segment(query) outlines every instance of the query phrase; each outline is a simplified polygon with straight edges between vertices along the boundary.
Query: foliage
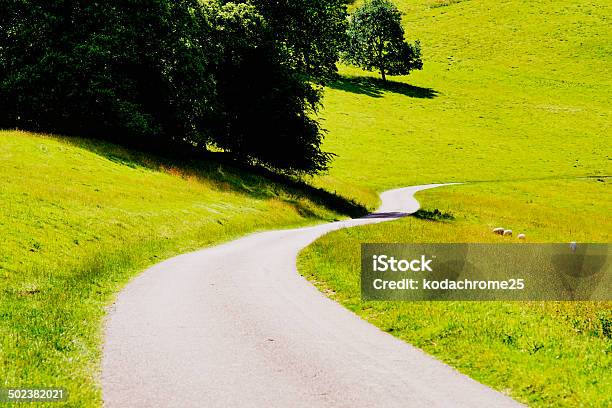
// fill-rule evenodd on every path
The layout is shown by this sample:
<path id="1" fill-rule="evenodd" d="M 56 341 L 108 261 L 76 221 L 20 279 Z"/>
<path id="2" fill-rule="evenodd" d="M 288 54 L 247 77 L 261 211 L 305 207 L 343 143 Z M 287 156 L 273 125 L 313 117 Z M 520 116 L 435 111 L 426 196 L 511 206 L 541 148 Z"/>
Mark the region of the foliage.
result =
<path id="1" fill-rule="evenodd" d="M 178 0 L 161 0 L 105 2 L 72 1 L 40 2 L 25 0 L 8 0 L 0 16 L 0 127 L 25 129 L 102 138 L 133 146 L 155 150 L 204 148 L 211 143 L 225 148 L 244 160 L 291 172 L 315 172 L 325 168 L 331 156 L 320 151 L 322 132 L 313 117 L 320 96 L 289 60 L 289 55 L 279 47 L 269 25 L 252 6 L 231 4 L 223 5 L 216 1 Z M 252 128 L 247 138 L 244 133 L 248 127 Z"/>
<path id="2" fill-rule="evenodd" d="M 324 81 L 335 77 L 337 70 L 336 65 L 345 42 L 345 34 L 347 27 L 347 13 L 345 0 L 249 0 L 259 10 L 269 23 L 272 28 L 275 38 L 281 48 L 285 50 L 288 55 L 288 61 L 293 68 L 318 81 Z"/>
<path id="3" fill-rule="evenodd" d="M 432 210 L 424 209 L 421 208 L 411 215 L 417 218 L 423 220 L 440 221 L 450 221 L 456 219 L 452 213 L 453 212 L 441 211 L 436 208 Z"/>
<path id="4" fill-rule="evenodd" d="M 206 43 L 185 41 L 186 37 L 193 39 L 192 33 L 211 28 L 197 26 L 198 22 L 192 15 L 191 9 L 197 5 L 196 1 L 182 0 L 177 2 L 148 1 L 145 8 L 133 1 L 113 2 L 62 1 L 54 2 L 7 1 L 1 24 L 0 87 L 1 126 L 75 134 L 79 133 L 142 146 L 164 144 L 175 136 L 194 138 L 201 120 L 213 112 L 214 80 L 208 72 L 211 61 L 211 51 Z"/>
<path id="5" fill-rule="evenodd" d="M 324 169 L 331 156 L 320 151 L 319 146 L 322 140 L 322 133 L 318 123 L 308 114 L 316 111 L 320 95 L 318 91 L 303 80 L 297 72 L 286 64 L 285 55 L 278 50 L 274 34 L 252 5 L 228 3 L 221 7 L 221 12 L 212 11 L 207 18 L 216 28 L 212 42 L 222 45 L 220 62 L 212 71 L 217 81 L 219 115 L 214 118 L 213 132 L 216 145 L 226 150 L 233 152 L 247 161 L 261 162 L 279 168 L 316 172 Z"/>
<path id="6" fill-rule="evenodd" d="M 415 69 L 422 69 L 421 50 L 419 40 L 412 44 L 407 43 L 404 39 L 404 29 L 401 23 L 401 13 L 390 0 L 368 0 L 362 5 L 356 9 L 350 18 L 348 30 L 348 37 L 344 60 L 349 63 L 370 71 L 375 70 L 379 71 L 384 82 L 387 75 L 406 75 Z"/>

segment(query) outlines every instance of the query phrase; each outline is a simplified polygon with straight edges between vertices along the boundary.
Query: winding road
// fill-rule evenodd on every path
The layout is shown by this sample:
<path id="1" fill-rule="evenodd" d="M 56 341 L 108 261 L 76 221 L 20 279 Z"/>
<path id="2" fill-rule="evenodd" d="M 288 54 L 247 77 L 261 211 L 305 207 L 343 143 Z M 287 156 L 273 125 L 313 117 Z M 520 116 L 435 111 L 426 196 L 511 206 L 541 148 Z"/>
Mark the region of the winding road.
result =
<path id="1" fill-rule="evenodd" d="M 418 191 L 441 185 L 426 185 L 387 191 L 381 195 L 382 205 L 378 212 L 362 218 L 297 229 L 257 233 L 222 245 L 175 257 L 152 267 L 133 280 L 119 295 L 109 314 L 106 328 L 102 370 L 103 399 L 107 407 L 485 407 L 519 406 L 515 401 L 475 381 L 413 347 L 380 330 L 324 296 L 296 271 L 296 256 L 300 250 L 328 231 L 389 220 L 417 211 L 419 205 L 413 195 Z"/>

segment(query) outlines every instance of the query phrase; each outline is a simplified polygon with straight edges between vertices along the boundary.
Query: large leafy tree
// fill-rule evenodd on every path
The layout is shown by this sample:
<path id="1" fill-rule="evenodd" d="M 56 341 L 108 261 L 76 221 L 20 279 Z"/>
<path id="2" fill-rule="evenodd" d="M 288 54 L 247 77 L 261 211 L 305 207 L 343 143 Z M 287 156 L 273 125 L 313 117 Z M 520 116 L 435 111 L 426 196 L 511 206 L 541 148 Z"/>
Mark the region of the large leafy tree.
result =
<path id="1" fill-rule="evenodd" d="M 325 169 L 331 156 L 321 151 L 322 131 L 314 117 L 321 95 L 287 62 L 285 50 L 279 49 L 273 30 L 251 4 L 226 3 L 219 12 L 212 10 L 207 18 L 216 28 L 212 42 L 221 46 L 221 57 L 214 69 L 214 75 L 217 80 L 218 114 L 212 128 L 216 145 L 237 155 L 247 161 L 267 164 L 278 169 L 286 169 L 298 172 L 316 172 Z"/>
<path id="2" fill-rule="evenodd" d="M 244 160 L 291 172 L 314 172 L 325 168 L 330 156 L 320 151 L 322 134 L 318 124 L 311 118 L 320 97 L 290 60 L 277 41 L 271 27 L 257 9 L 249 5 L 222 4 L 216 0 L 120 0 L 108 2 L 77 0 L 36 1 L 31 0 L 5 0 L 0 15 L 0 128 L 14 127 L 31 130 L 101 138 L 146 149 L 191 149 L 216 144 Z"/>
<path id="3" fill-rule="evenodd" d="M 421 50 L 418 40 L 413 44 L 406 42 L 404 38 L 405 33 L 401 23 L 401 13 L 390 0 L 366 0 L 364 4 L 357 8 L 350 17 L 349 21 L 347 46 L 343 58 L 346 62 L 370 71 L 377 70 L 385 82 L 387 75 L 407 75 L 411 70 L 422 69 Z"/>
<path id="4" fill-rule="evenodd" d="M 287 60 L 293 68 L 313 79 L 320 81 L 324 81 L 334 76 L 337 72 L 336 64 L 339 60 L 341 51 L 345 43 L 345 35 L 347 27 L 347 15 L 346 0 L 245 0 L 256 6 L 271 27 L 275 39 L 279 45 L 287 53 Z"/>
<path id="5" fill-rule="evenodd" d="M 213 28 L 192 17 L 194 11 L 199 5 L 197 0 L 166 1 L 162 0 L 95 2 L 84 0 L 60 0 L 48 2 L 21 0 L 10 0 L 2 13 L 0 33 L 0 126 L 104 138 L 140 147 L 157 148 L 172 142 L 180 143 L 188 138 L 198 140 L 202 137 L 201 125 L 214 110 L 215 82 L 208 68 L 213 62 L 209 44 L 202 40 Z"/>

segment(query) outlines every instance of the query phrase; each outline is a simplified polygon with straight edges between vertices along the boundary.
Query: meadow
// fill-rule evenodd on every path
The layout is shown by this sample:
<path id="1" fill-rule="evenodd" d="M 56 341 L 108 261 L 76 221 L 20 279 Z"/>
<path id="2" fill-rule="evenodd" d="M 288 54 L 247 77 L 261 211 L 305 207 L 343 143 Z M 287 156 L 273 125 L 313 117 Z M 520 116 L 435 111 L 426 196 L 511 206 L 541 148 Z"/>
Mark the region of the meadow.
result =
<path id="1" fill-rule="evenodd" d="M 329 196 L 317 197 L 316 191 L 289 185 L 224 164 L 212 162 L 202 163 L 165 159 L 126 150 L 110 144 L 73 138 L 62 138 L 15 131 L 0 131 L 0 371 L 2 375 L 0 387 L 53 386 L 66 388 L 69 394 L 67 406 L 100 406 L 102 401 L 99 381 L 103 320 L 106 310 L 117 292 L 132 277 L 150 265 L 172 256 L 224 241 L 258 230 L 296 226 L 334 220 L 341 215 L 324 206 Z"/>
<path id="2" fill-rule="evenodd" d="M 477 302 L 419 303 L 361 302 L 359 290 L 359 242 L 518 242 L 517 238 L 504 238 L 491 234 L 491 228 L 501 226 L 525 233 L 529 242 L 609 242 L 612 228 L 612 211 L 610 147 L 612 34 L 607 21 L 612 5 L 582 1 L 467 0 L 463 1 L 400 1 L 408 40 L 421 40 L 424 54 L 424 70 L 383 83 L 374 74 L 342 66 L 341 77 L 325 91 L 324 125 L 329 131 L 324 147 L 338 154 L 330 172 L 312 183 L 357 198 L 373 210 L 378 204 L 377 193 L 388 188 L 440 182 L 459 182 L 463 184 L 426 191 L 417 195 L 424 209 L 452 214 L 452 220 L 433 220 L 411 217 L 394 222 L 330 233 L 303 251 L 299 260 L 300 271 L 325 293 L 380 328 L 419 347 L 478 380 L 533 406 L 605 406 L 611 403 L 612 304 L 591 302 Z"/>
<path id="3" fill-rule="evenodd" d="M 419 39 L 423 46 L 425 68 L 406 77 L 393 77 L 385 85 L 375 74 L 348 67 L 340 67 L 341 78 L 326 89 L 322 124 L 329 131 L 323 148 L 338 154 L 328 175 L 315 179 L 315 183 L 360 199 L 374 208 L 378 201 L 375 191 L 422 182 L 483 181 L 531 179 L 555 179 L 596 175 L 610 175 L 610 95 L 612 80 L 610 76 L 612 34 L 606 21 L 612 6 L 584 1 L 509 1 L 469 0 L 442 7 L 431 7 L 439 2 L 396 1 L 404 13 L 406 35 L 409 40 Z"/>
<path id="4" fill-rule="evenodd" d="M 359 300 L 359 242 L 516 242 L 491 234 L 491 227 L 502 226 L 527 234 L 527 242 L 609 242 L 612 223 L 610 144 L 612 33 L 608 26 L 612 6 L 604 2 L 535 0 L 398 0 L 409 40 L 420 39 L 424 53 L 425 69 L 384 83 L 373 74 L 341 65 L 339 78 L 326 88 L 321 115 L 327 134 L 323 149 L 337 154 L 329 173 L 306 179 L 314 188 L 242 169 L 213 160 L 198 163 L 154 157 L 101 142 L 0 130 L 0 386 L 65 386 L 70 393 L 69 406 L 97 406 L 102 404 L 98 378 L 104 314 L 118 290 L 146 267 L 169 257 L 263 229 L 293 227 L 358 215 L 379 205 L 378 192 L 389 188 L 437 182 L 464 182 L 417 195 L 424 208 L 453 215 L 450 220 L 430 220 L 410 217 L 393 222 L 335 232 L 324 237 L 301 253 L 299 270 L 328 295 L 382 329 L 421 348 L 480 381 L 534 406 L 603 406 L 612 404 L 612 304 L 585 302 L 394 303 Z"/>

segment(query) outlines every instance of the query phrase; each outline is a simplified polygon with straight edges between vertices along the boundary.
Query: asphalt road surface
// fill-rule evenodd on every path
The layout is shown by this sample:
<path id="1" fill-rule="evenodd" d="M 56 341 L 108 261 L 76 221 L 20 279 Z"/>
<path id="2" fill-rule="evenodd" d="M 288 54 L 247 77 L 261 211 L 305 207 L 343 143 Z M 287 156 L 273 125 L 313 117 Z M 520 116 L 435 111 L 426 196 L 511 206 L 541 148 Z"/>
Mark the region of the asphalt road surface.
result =
<path id="1" fill-rule="evenodd" d="M 102 373 L 103 399 L 108 407 L 477 407 L 507 407 L 519 405 L 509 398 L 475 381 L 413 347 L 378 329 L 324 296 L 296 271 L 296 256 L 300 250 L 325 233 L 337 229 L 389 220 L 414 212 L 419 206 L 413 195 L 416 191 L 439 186 L 425 185 L 388 191 L 382 194 L 382 205 L 378 212 L 367 217 L 297 229 L 256 233 L 225 244 L 176 257 L 151 267 L 132 281 L 119 295 L 109 314 L 106 329 Z"/>

